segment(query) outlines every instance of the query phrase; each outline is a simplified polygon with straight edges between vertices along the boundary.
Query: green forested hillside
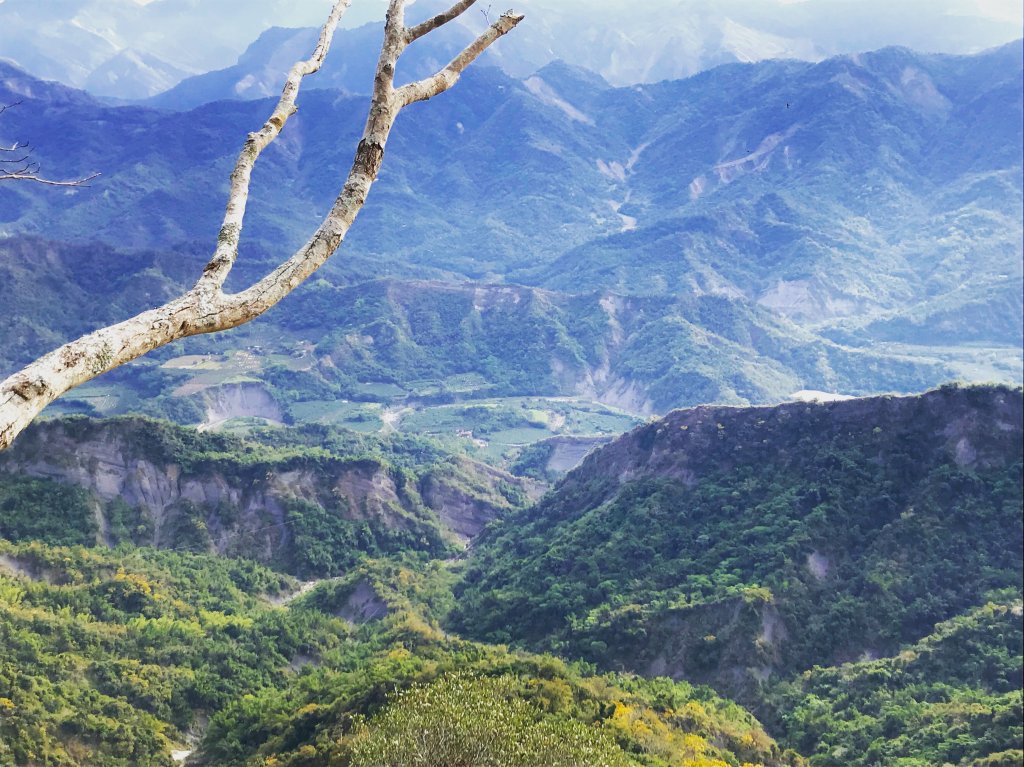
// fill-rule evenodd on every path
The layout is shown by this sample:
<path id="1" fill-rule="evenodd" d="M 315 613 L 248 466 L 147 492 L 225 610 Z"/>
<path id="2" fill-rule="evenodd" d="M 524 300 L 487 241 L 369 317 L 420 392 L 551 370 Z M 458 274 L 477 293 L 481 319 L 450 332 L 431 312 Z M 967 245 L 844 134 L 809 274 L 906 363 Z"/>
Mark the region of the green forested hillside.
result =
<path id="1" fill-rule="evenodd" d="M 106 767 L 172 764 L 171 752 L 198 749 L 193 758 L 203 765 L 379 766 L 412 764 L 409 750 L 395 750 L 393 735 L 415 727 L 418 737 L 439 733 L 438 754 L 450 747 L 453 729 L 486 741 L 510 765 L 573 765 L 582 754 L 599 764 L 726 767 L 744 762 L 769 766 L 792 764 L 748 713 L 701 687 L 623 675 L 599 676 L 551 657 L 525 655 L 447 637 L 423 618 L 403 591 L 422 595 L 440 587 L 404 566 L 378 563 L 349 580 L 382 592 L 383 619 L 357 627 L 344 609 L 344 583 L 323 596 L 316 591 L 288 606 L 274 606 L 297 587 L 294 581 L 247 562 L 208 556 L 121 548 L 113 552 L 0 542 L 0 763 L 6 767 Z M 465 764 L 454 757 L 431 764 Z M 411 749 L 411 734 L 398 745 Z M 393 578 L 391 591 L 381 579 Z"/>
<path id="2" fill-rule="evenodd" d="M 937 625 L 932 633 L 890 658 L 860 661 L 833 668 L 816 667 L 778 689 L 775 705 L 782 709 L 789 743 L 811 757 L 810 764 L 823 767 L 857 767 L 877 764 L 924 765 L 967 764 L 989 767 L 1017 767 L 1024 758 L 1024 717 L 1022 713 L 1022 605 L 1019 591 L 994 596 L 994 601 Z"/>
<path id="3" fill-rule="evenodd" d="M 519 513 L 487 532 L 477 546 L 460 589 L 455 625 L 473 636 L 559 652 L 612 666 L 709 682 L 776 717 L 764 696 L 774 683 L 814 667 L 895 655 L 932 632 L 935 625 L 975 610 L 1007 589 L 1019 599 L 1022 576 L 1021 390 L 949 387 L 920 397 L 868 399 L 829 405 L 792 405 L 761 409 L 700 408 L 671 414 L 593 454 L 538 505 Z M 1020 685 L 1009 690 L 970 672 L 966 687 L 981 695 L 1010 695 L 1000 706 L 1011 705 Z M 896 738 L 913 720 L 895 718 L 885 736 Z M 1019 733 L 1011 728 L 997 738 L 1006 749 L 1015 748 Z M 843 726 L 826 716 L 824 727 L 842 742 Z M 1011 638 L 1008 663 L 1020 663 Z M 905 755 L 919 753 L 919 745 L 906 745 Z M 1020 623 L 1015 606 L 1006 619 Z"/>
<path id="4" fill-rule="evenodd" d="M 434 444 L 416 440 L 381 440 L 321 427 L 259 431 L 242 440 L 132 418 L 98 423 L 78 418 L 41 424 L 4 458 L 0 496 L 0 695 L 0 763 L 3 767 L 169 765 L 171 750 L 192 751 L 191 763 L 221 767 L 408 767 L 410 742 L 428 742 L 456 766 L 484 739 L 500 764 L 540 767 L 586 760 L 609 765 L 736 767 L 743 765 L 1006 767 L 1021 756 L 1021 390 L 948 387 L 922 396 L 760 408 L 702 408 L 670 414 L 598 450 L 533 507 L 509 477 L 450 456 Z M 265 510 L 278 498 L 296 548 L 270 546 L 248 515 L 246 497 Z M 355 526 L 341 508 L 366 486 L 402 476 L 405 489 L 393 508 L 365 493 L 371 514 Z M 490 503 L 492 526 L 466 528 L 470 508 Z M 303 583 L 251 560 L 300 573 L 329 578 Z M 465 554 L 448 534 L 458 528 L 474 543 Z M 376 466 L 368 477 L 346 472 Z"/>
<path id="5" fill-rule="evenodd" d="M 325 615 L 267 610 L 260 600 L 283 593 L 289 582 L 282 576 L 247 562 L 177 553 L 119 550 L 115 553 L 78 548 L 53 548 L 40 543 L 14 545 L 0 541 L 0 764 L 10 767 L 29 765 L 94 765 L 100 767 L 171 764 L 170 751 L 201 718 L 247 691 L 284 682 L 289 659 L 315 645 L 325 650 L 344 641 L 345 626 Z"/>
<path id="6" fill-rule="evenodd" d="M 273 421 L 341 423 L 360 430 L 397 429 L 422 434 L 423 427 L 403 409 L 420 410 L 456 402 L 517 397 L 575 397 L 587 408 L 600 403 L 640 415 L 712 401 L 735 404 L 777 402 L 805 389 L 863 394 L 879 391 L 913 391 L 942 383 L 966 371 L 962 359 L 853 348 L 827 339 L 735 296 L 697 292 L 670 296 L 625 296 L 596 286 L 585 293 L 557 292 L 514 285 L 386 280 L 356 283 L 328 274 L 297 290 L 286 305 L 250 325 L 222 334 L 191 339 L 160 350 L 72 392 L 53 406 L 57 411 L 109 415 L 138 411 L 188 424 L 219 425 L 221 421 L 247 416 Z M 0 349 L 0 373 L 11 371 L 64 341 L 167 299 L 201 269 L 200 255 L 126 251 L 100 246 L 72 246 L 27 237 L 0 241 L 0 274 L 12 293 L 12 311 L 0 318 L 0 337 L 13 339 Z M 984 362 L 980 349 L 973 357 L 1002 377 L 1013 372 L 1012 360 Z M 250 387 L 252 403 L 242 409 L 229 404 L 237 387 Z M 239 267 L 248 274 L 267 263 L 258 250 Z M 594 434 L 593 426 L 568 424 L 567 434 Z M 385 407 L 403 413 L 394 424 L 381 420 Z M 94 271 L 119 275 L 109 282 L 88 277 Z M 459 427 L 477 431 L 474 419 L 464 417 Z M 68 307 L 64 313 L 50 311 L 56 303 Z"/>
<path id="7" fill-rule="evenodd" d="M 244 437 L 202 432 L 166 423 L 131 417 L 102 422 L 76 417 L 37 424 L 0 456 L 0 536 L 19 541 L 37 539 L 68 544 L 113 546 L 122 543 L 246 557 L 304 577 L 339 574 L 364 555 L 405 554 L 434 558 L 455 553 L 488 522 L 527 502 L 530 486 L 522 480 L 447 451 L 427 440 L 397 436 L 381 439 L 316 425 L 294 430 L 266 430 Z"/>

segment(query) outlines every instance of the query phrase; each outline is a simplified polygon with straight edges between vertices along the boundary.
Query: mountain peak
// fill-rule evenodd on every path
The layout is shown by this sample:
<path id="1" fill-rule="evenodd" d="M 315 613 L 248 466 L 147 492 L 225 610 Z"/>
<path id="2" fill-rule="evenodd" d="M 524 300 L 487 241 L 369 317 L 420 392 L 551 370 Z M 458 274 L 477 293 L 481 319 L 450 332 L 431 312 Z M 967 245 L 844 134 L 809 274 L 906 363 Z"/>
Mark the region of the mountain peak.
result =
<path id="1" fill-rule="evenodd" d="M 99 102 L 84 91 L 67 86 L 55 81 L 38 78 L 11 61 L 0 59 L 0 103 L 7 104 L 24 98 L 31 99 L 40 99 L 58 104 L 81 103 L 99 104 Z"/>
<path id="2" fill-rule="evenodd" d="M 558 59 L 540 68 L 535 74 L 546 82 L 561 89 L 566 88 L 584 87 L 589 90 L 606 90 L 612 87 L 600 74 L 586 68 Z"/>

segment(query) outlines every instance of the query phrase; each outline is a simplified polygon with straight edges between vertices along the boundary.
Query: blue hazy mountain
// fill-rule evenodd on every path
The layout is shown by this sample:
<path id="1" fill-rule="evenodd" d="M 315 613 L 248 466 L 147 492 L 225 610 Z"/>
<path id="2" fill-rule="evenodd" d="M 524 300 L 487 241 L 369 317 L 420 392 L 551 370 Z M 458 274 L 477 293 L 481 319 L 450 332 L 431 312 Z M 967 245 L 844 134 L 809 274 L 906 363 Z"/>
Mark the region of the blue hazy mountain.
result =
<path id="1" fill-rule="evenodd" d="M 470 71 L 456 91 L 402 115 L 381 178 L 332 271 L 342 282 L 384 277 L 510 281 L 571 293 L 610 290 L 623 295 L 718 294 L 746 300 L 844 340 L 1019 344 L 1021 336 L 1022 90 L 1021 42 L 972 57 L 924 55 L 897 48 L 810 64 L 793 61 L 723 66 L 686 80 L 614 89 L 592 73 L 555 63 L 522 82 L 486 66 Z M 70 89 L 5 68 L 0 100 L 25 102 L 3 116 L 4 137 L 31 137 L 49 175 L 105 174 L 93 187 L 61 195 L 25 186 L 0 189 L 4 231 L 42 234 L 54 239 L 95 239 L 128 248 L 214 241 L 228 169 L 245 133 L 262 122 L 270 107 L 267 101 L 218 101 L 182 114 L 141 107 L 109 107 Z M 252 243 L 283 253 L 302 242 L 336 193 L 364 119 L 364 100 L 324 88 L 304 93 L 300 113 L 257 168 L 246 235 Z"/>

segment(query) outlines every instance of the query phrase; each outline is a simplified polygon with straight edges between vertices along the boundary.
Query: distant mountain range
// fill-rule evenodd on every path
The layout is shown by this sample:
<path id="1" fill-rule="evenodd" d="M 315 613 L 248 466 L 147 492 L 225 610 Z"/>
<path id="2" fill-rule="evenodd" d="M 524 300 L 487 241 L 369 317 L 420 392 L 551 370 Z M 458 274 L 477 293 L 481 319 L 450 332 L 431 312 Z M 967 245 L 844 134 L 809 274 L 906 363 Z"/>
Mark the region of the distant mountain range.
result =
<path id="1" fill-rule="evenodd" d="M 10 61 L 43 77 L 86 89 L 98 96 L 125 99 L 144 98 L 166 90 L 185 77 L 220 68 L 235 60 L 247 43 L 273 24 L 321 25 L 328 6 L 321 2 L 290 2 L 286 0 L 247 0 L 243 13 L 237 4 L 203 0 L 68 0 L 58 3 L 40 3 L 35 0 L 7 0 L 0 4 L 0 59 Z M 373 17 L 365 14 L 375 4 L 357 1 L 349 18 L 361 24 Z"/>
<path id="2" fill-rule="evenodd" d="M 711 294 L 752 302 L 844 343 L 980 344 L 1020 346 L 1022 322 L 1022 46 L 1019 42 L 972 57 L 923 55 L 897 48 L 814 63 L 782 62 L 723 66 L 686 80 L 633 88 L 612 88 L 594 74 L 558 63 L 521 82 L 485 66 L 472 70 L 452 94 L 402 117 L 378 186 L 331 270 L 333 281 L 352 283 L 381 277 L 512 282 L 568 293 L 610 292 L 641 296 Z M 104 174 L 92 188 L 61 195 L 25 185 L 0 189 L 4 231 L 143 247 L 214 241 L 228 168 L 246 132 L 262 122 L 270 105 L 259 101 L 216 102 L 185 113 L 102 105 L 87 95 L 5 67 L 0 70 L 0 100 L 24 102 L 3 116 L 3 136 L 32 138 L 43 166 L 52 175 Z M 335 90 L 306 92 L 298 117 L 258 166 L 246 234 L 254 248 L 280 253 L 301 243 L 335 194 L 363 120 L 364 101 Z"/>
<path id="3" fill-rule="evenodd" d="M 366 400 L 368 390 L 387 382 L 390 394 L 368 398 L 398 405 L 416 402 L 424 381 L 468 380 L 458 396 L 432 397 L 434 401 L 525 396 L 580 397 L 644 415 L 709 401 L 735 403 L 780 401 L 801 390 L 854 392 L 921 390 L 958 376 L 953 366 L 938 359 L 923 359 L 836 344 L 744 300 L 723 295 L 625 296 L 609 291 L 576 295 L 520 286 L 389 279 L 349 285 L 334 283 L 330 274 L 300 288 L 279 311 L 231 333 L 193 339 L 148 357 L 99 381 L 101 386 L 118 388 L 122 405 L 104 413 L 138 409 L 191 423 L 201 421 L 215 382 L 161 366 L 175 356 L 245 350 L 255 354 L 239 382 L 263 386 L 265 406 L 246 411 L 280 420 L 283 414 L 303 412 L 302 402 L 342 397 Z M 165 300 L 183 289 L 202 263 L 200 253 L 125 252 L 97 245 L 74 246 L 26 238 L 0 239 L 0 278 L 9 310 L 0 316 L 0 376 L 67 339 Z M 71 392 L 64 405 L 82 407 L 90 398 L 83 392 Z M 301 363 L 290 365 L 296 346 L 309 350 Z"/>
<path id="4" fill-rule="evenodd" d="M 520 33 L 504 41 L 488 56 L 515 77 L 525 77 L 558 58 L 592 69 L 617 85 L 682 78 L 723 63 L 788 58 L 816 61 L 832 56 L 896 44 L 930 52 L 969 53 L 1008 42 L 1021 33 L 1020 12 L 966 0 L 908 0 L 895 4 L 880 0 L 805 0 L 801 2 L 767 0 L 645 0 L 642 14 L 626 2 L 591 3 L 578 0 L 520 0 L 516 5 L 530 20 Z M 327 2 L 268 0 L 248 2 L 242 14 L 232 4 L 197 0 L 76 0 L 55 5 L 34 0 L 8 0 L 0 5 L 0 57 L 45 78 L 88 89 L 95 95 L 118 99 L 140 99 L 162 93 L 186 77 L 210 72 L 212 81 L 224 82 L 223 71 L 252 40 L 270 27 L 288 27 L 270 32 L 271 39 L 293 36 L 296 42 L 308 40 L 312 30 L 296 28 L 319 26 L 327 12 Z M 364 93 L 371 80 L 351 78 L 375 62 L 379 24 L 340 33 L 333 62 L 326 67 L 323 80 Z M 452 39 L 464 41 L 484 24 L 490 6 L 471 9 L 445 36 L 420 42 L 423 59 L 441 58 L 449 54 Z M 221 97 L 260 97 L 263 86 L 272 90 L 287 67 L 267 71 L 257 64 L 234 83 L 245 83 L 237 92 L 227 87 Z M 354 27 L 383 15 L 384 3 L 355 0 L 345 22 Z M 451 4 L 449 0 L 418 0 L 409 11 L 417 19 Z M 252 47 L 238 63 L 243 69 L 252 62 Z"/>

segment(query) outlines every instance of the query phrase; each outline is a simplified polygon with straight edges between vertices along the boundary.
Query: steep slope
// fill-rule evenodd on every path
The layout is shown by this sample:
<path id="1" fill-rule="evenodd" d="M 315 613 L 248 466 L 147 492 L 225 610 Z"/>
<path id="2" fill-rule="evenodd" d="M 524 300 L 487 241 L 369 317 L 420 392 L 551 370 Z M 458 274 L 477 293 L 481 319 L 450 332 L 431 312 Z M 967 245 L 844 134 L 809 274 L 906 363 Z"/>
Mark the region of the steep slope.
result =
<path id="1" fill-rule="evenodd" d="M 778 705 L 788 708 L 784 723 L 793 746 L 810 755 L 813 763 L 831 767 L 857 767 L 915 757 L 925 764 L 957 764 L 1016 765 L 1023 757 L 1024 728 L 1020 714 L 1021 692 L 1022 604 L 1018 595 L 1006 595 L 937 626 L 933 633 L 889 659 L 864 660 L 834 668 L 815 668 L 781 690 Z M 909 726 L 894 726 L 905 721 Z"/>
<path id="2" fill-rule="evenodd" d="M 289 661 L 305 652 L 326 652 L 345 644 L 348 630 L 342 621 L 325 615 L 291 613 L 269 607 L 267 599 L 288 593 L 294 586 L 292 580 L 249 562 L 178 553 L 122 550 L 115 552 L 53 547 L 38 543 L 17 546 L 0 539 L 0 630 L 4 645 L 0 671 L 0 762 L 11 765 L 50 764 L 66 767 L 173 767 L 172 753 L 187 754 L 204 718 L 249 690 L 287 685 Z"/>
<path id="3" fill-rule="evenodd" d="M 389 271 L 423 276 L 503 274 L 513 259 L 540 260 L 557 235 L 563 242 L 581 243 L 595 232 L 594 210 L 607 208 L 603 201 L 559 199 L 566 182 L 581 189 L 607 186 L 587 155 L 604 141 L 596 127 L 571 138 L 574 149 L 560 168 L 532 149 L 534 131 L 560 134 L 567 119 L 558 108 L 543 105 L 522 86 L 492 69 L 478 67 L 460 81 L 459 95 L 438 100 L 435 108 L 411 109 L 389 142 L 389 160 L 369 204 L 346 242 L 346 259 L 376 276 Z M 50 175 L 76 175 L 83 166 L 103 171 L 103 184 L 58 197 L 42 195 L 28 186 L 4 190 L 5 231 L 44 232 L 53 239 L 96 238 L 122 247 L 210 240 L 218 231 L 225 163 L 231 162 L 247 132 L 266 118 L 266 102 L 218 102 L 181 115 L 143 108 L 110 108 L 0 65 L 0 99 L 25 103 L 4 115 L 3 137 L 32 137 L 38 159 Z M 365 118 L 365 100 L 313 89 L 304 96 L 302 110 L 283 138 L 266 153 L 255 174 L 246 230 L 250 243 L 271 245 L 277 255 L 300 244 L 335 195 Z M 513 153 L 505 156 L 498 148 L 506 144 Z"/>
<path id="4" fill-rule="evenodd" d="M 125 48 L 93 70 L 82 84 L 85 90 L 98 96 L 116 97 L 122 99 L 142 99 L 155 92 L 161 92 L 171 87 L 185 76 L 186 72 L 147 53 Z"/>
<path id="5" fill-rule="evenodd" d="M 0 336 L 3 340 L 0 356 L 0 371 L 6 374 L 58 345 L 105 324 L 118 321 L 171 298 L 202 266 L 202 256 L 182 250 L 176 252 L 136 251 L 130 253 L 97 243 L 84 247 L 33 238 L 0 239 L 0 281 L 5 309 L 0 319 Z"/>
<path id="6" fill-rule="evenodd" d="M 708 682 L 751 701 L 764 683 L 821 665 L 889 655 L 931 633 L 934 625 L 984 603 L 994 589 L 1018 590 L 1022 576 L 1021 545 L 1022 392 L 1018 389 L 949 387 L 917 397 L 864 399 L 821 405 L 796 404 L 754 409 L 701 408 L 675 412 L 594 452 L 538 505 L 511 516 L 476 543 L 462 590 L 457 626 L 475 636 L 553 649 L 614 666 Z"/>
<path id="7" fill-rule="evenodd" d="M 648 103 L 676 105 L 644 112 L 654 127 L 637 145 L 611 199 L 625 201 L 618 213 L 632 218 L 628 231 L 578 247 L 533 275 L 532 279 L 554 288 L 599 284 L 630 292 L 700 290 L 738 293 L 799 321 L 818 322 L 914 309 L 919 316 L 944 304 L 984 306 L 994 288 L 1011 302 L 1021 284 L 1019 220 L 1021 216 L 1021 88 L 1020 43 L 973 58 L 925 57 L 898 49 L 829 60 L 813 66 L 792 63 L 720 68 L 685 81 L 644 88 Z M 974 322 L 962 330 L 1017 344 L 1020 330 L 1000 323 Z M 991 141 L 965 126 L 981 114 L 993 117 Z M 991 194 L 1002 203 L 977 205 Z M 921 316 L 922 335 L 927 334 L 928 319 Z"/>
<path id="8" fill-rule="evenodd" d="M 271 432 L 244 440 L 207 434 L 137 418 L 102 422 L 74 419 L 40 423 L 0 458 L 1 536 L 18 541 L 65 529 L 77 531 L 66 543 L 114 545 L 118 542 L 247 557 L 306 576 L 335 574 L 365 555 L 405 551 L 439 555 L 464 545 L 488 523 L 525 501 L 525 487 L 510 475 L 442 452 L 428 443 L 396 438 L 387 443 L 331 430 Z"/>
<path id="9" fill-rule="evenodd" d="M 336 318 L 316 349 L 340 371 L 359 380 L 388 380 L 407 387 L 418 379 L 438 379 L 468 373 L 480 376 L 490 394 L 580 395 L 639 413 L 663 412 L 675 406 L 709 401 L 746 403 L 785 399 L 800 389 L 862 391 L 865 385 L 884 390 L 913 390 L 950 376 L 949 369 L 856 352 L 821 340 L 766 311 L 726 296 L 697 295 L 657 298 L 629 297 L 608 293 L 574 296 L 516 286 L 474 285 L 387 281 L 340 289 L 321 284 L 303 295 L 282 325 L 294 332 L 311 332 L 328 311 Z"/>

